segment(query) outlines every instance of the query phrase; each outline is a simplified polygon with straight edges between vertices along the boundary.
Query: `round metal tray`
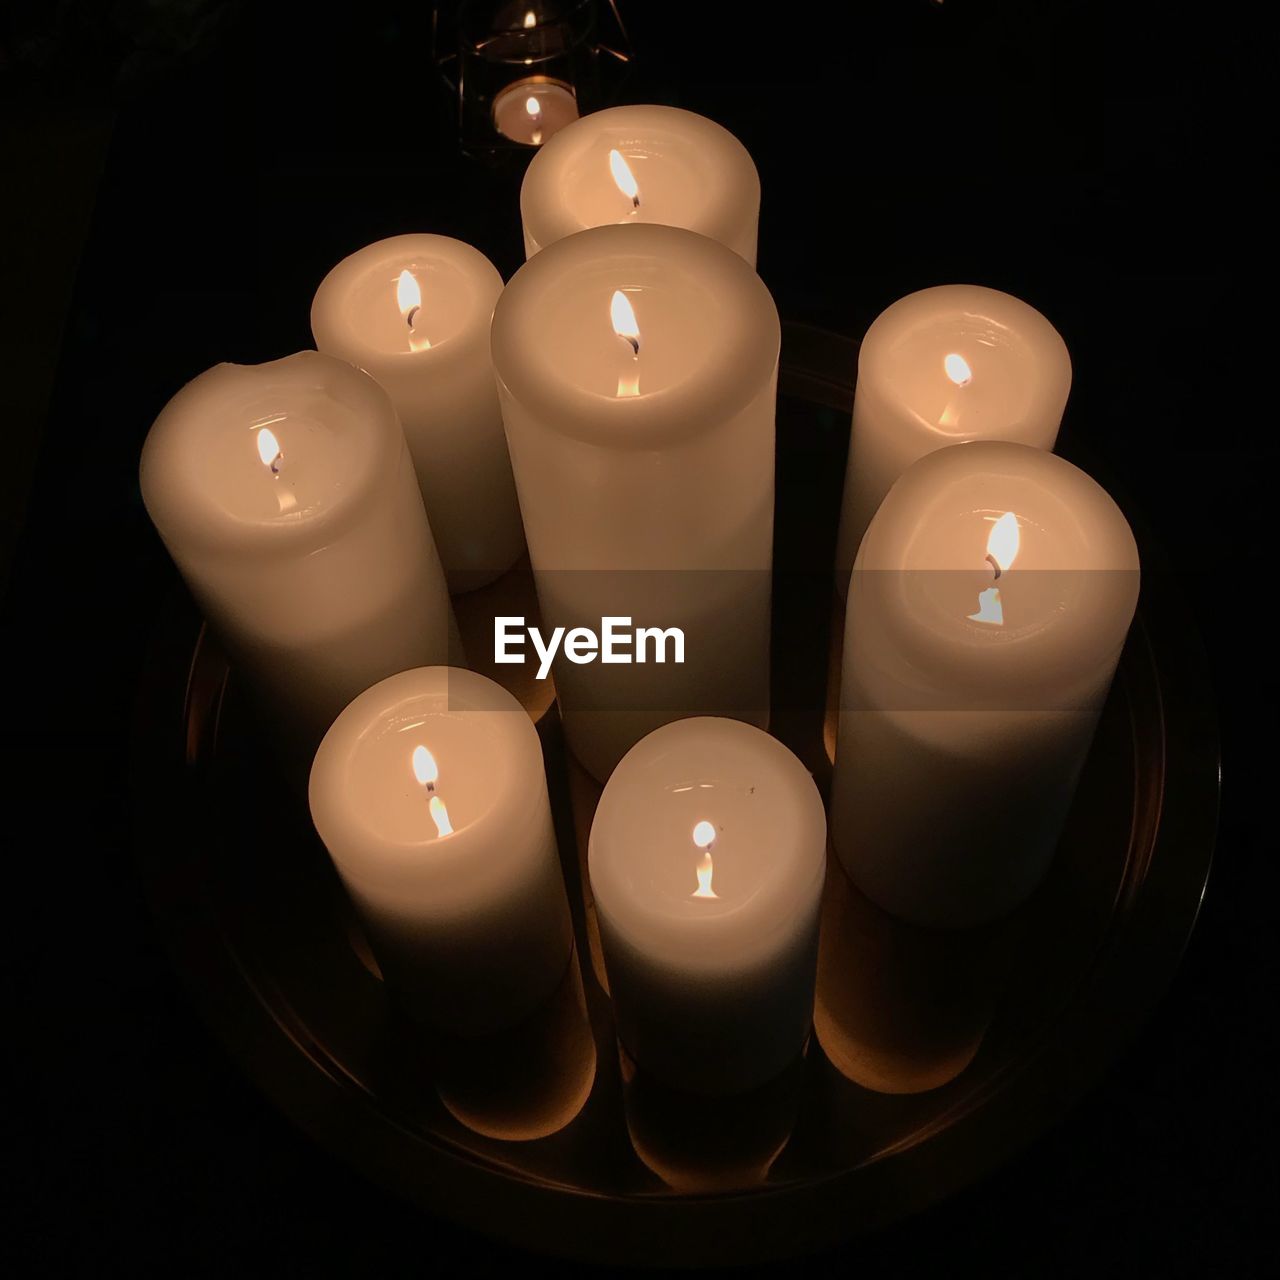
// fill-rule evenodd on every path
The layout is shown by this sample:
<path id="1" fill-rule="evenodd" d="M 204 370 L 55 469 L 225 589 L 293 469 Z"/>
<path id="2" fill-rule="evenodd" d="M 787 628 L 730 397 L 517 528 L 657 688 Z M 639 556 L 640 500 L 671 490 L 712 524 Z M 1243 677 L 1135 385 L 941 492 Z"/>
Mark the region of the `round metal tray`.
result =
<path id="1" fill-rule="evenodd" d="M 583 887 L 582 852 L 597 789 L 566 756 L 546 686 L 518 690 L 540 725 L 579 945 L 560 992 L 530 1025 L 483 1041 L 423 1044 L 389 1002 L 299 795 L 276 774 L 224 660 L 188 603 L 176 601 L 158 632 L 139 702 L 134 761 L 138 861 L 157 917 L 193 994 L 227 1048 L 280 1108 L 324 1146 L 382 1184 L 460 1222 L 524 1246 L 597 1261 L 674 1264 L 731 1263 L 785 1256 L 906 1216 L 981 1176 L 1050 1124 L 1130 1039 L 1168 982 L 1194 923 L 1211 861 L 1219 791 L 1216 728 L 1197 640 L 1156 548 L 1136 523 L 1144 560 L 1143 601 L 1048 881 L 1016 916 L 987 930 L 951 934 L 909 929 L 868 906 L 833 865 L 829 880 L 816 1023 L 805 1057 L 778 1082 L 746 1098 L 697 1102 L 666 1092 L 619 1055 Z M 821 331 L 786 326 L 779 404 L 773 730 L 828 784 L 823 725 L 832 615 L 830 571 L 857 344 Z M 460 600 L 460 621 L 483 625 L 488 598 Z M 515 575 L 504 591 L 527 591 L 527 575 Z"/>

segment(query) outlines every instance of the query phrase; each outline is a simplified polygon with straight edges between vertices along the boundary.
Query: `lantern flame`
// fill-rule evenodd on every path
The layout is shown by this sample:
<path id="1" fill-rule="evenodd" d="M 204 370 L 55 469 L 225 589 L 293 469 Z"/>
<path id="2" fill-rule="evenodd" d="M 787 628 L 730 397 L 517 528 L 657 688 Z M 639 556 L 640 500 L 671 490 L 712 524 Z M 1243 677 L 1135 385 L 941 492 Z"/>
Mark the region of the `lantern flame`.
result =
<path id="1" fill-rule="evenodd" d="M 537 23 L 537 18 L 535 12 L 530 10 L 525 13 L 523 21 L 523 25 L 525 29 L 532 29 L 536 27 Z"/>
<path id="2" fill-rule="evenodd" d="M 615 290 L 612 296 L 610 305 L 611 323 L 616 334 L 631 345 L 634 356 L 638 357 L 640 346 L 640 332 L 635 312 L 626 294 L 619 290 Z"/>
<path id="3" fill-rule="evenodd" d="M 417 745 L 412 754 L 412 767 L 417 783 L 432 790 L 439 776 L 438 766 L 432 753 L 423 745 Z"/>
<path id="4" fill-rule="evenodd" d="M 1011 567 L 1019 551 L 1020 543 L 1019 525 L 1015 514 L 1007 511 L 995 521 L 988 538 L 986 559 L 992 564 L 997 580 L 1003 571 Z"/>
<path id="5" fill-rule="evenodd" d="M 277 437 L 268 427 L 261 427 L 256 435 L 256 443 L 259 456 L 264 466 L 268 467 L 274 476 L 279 476 L 279 461 L 282 456 L 282 452 Z"/>
<path id="6" fill-rule="evenodd" d="M 437 795 L 432 795 L 429 801 L 428 809 L 437 830 L 437 834 L 442 837 L 453 833 L 453 828 L 450 821 L 447 809 L 442 799 Z"/>
<path id="7" fill-rule="evenodd" d="M 947 354 L 944 358 L 944 368 L 948 378 L 957 386 L 967 385 L 972 379 L 972 371 L 970 366 L 963 356 L 955 352 Z"/>
<path id="8" fill-rule="evenodd" d="M 639 187 L 636 179 L 625 159 L 617 149 L 611 149 L 609 153 L 609 163 L 613 181 L 623 195 L 630 198 L 634 209 L 638 209 L 640 204 Z"/>

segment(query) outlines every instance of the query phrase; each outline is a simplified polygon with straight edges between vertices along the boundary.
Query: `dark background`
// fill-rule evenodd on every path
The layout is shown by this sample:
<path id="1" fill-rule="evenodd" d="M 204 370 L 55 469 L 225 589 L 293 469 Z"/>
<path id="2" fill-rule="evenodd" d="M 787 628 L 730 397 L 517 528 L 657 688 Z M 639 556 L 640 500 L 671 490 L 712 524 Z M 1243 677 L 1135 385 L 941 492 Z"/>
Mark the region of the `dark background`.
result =
<path id="1" fill-rule="evenodd" d="M 516 1257 L 382 1195 L 290 1128 L 233 1068 L 191 1009 L 154 935 L 131 863 L 126 766 L 129 721 L 146 643 L 176 579 L 141 511 L 135 472 L 142 438 L 161 405 L 188 379 L 220 359 L 256 363 L 309 345 L 308 301 L 325 270 L 366 241 L 430 229 L 475 242 L 508 276 L 519 263 L 518 173 L 460 156 L 430 66 L 430 5 L 375 0 L 296 7 L 152 2 L 10 4 L 0 21 L 4 162 L 3 415 L 3 765 L 12 838 L 4 861 L 17 1084 L 8 1101 L 23 1223 L 18 1242 L 32 1270 L 397 1270 Z M 1010 290 L 1043 310 L 1066 337 L 1076 369 L 1068 423 L 1155 529 L 1195 611 L 1217 680 L 1224 742 L 1224 811 L 1218 855 L 1198 930 L 1160 1011 L 1071 1117 L 996 1176 L 909 1224 L 812 1261 L 813 1273 L 973 1265 L 1013 1274 L 1259 1272 L 1276 1259 L 1273 1069 L 1276 844 L 1269 797 L 1274 771 L 1274 415 L 1247 371 L 1275 369 L 1255 339 L 1275 330 L 1255 283 L 1268 258 L 1248 242 L 1263 151 L 1255 142 L 1255 33 L 1217 7 L 911 0 L 770 7 L 622 1 L 637 57 L 625 97 L 672 101 L 725 123 L 756 157 L 764 187 L 759 267 L 785 316 L 856 334 L 894 297 L 929 284 L 965 279 Z"/>

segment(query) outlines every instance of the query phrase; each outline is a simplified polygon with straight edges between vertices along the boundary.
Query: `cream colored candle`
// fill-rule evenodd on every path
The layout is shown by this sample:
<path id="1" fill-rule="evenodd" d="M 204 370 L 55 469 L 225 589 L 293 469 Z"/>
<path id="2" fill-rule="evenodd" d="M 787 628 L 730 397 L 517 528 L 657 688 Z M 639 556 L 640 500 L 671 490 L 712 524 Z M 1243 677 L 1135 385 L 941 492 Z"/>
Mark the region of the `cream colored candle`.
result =
<path id="1" fill-rule="evenodd" d="M 1071 384 L 1070 358 L 1060 335 L 1040 313 L 1013 296 L 981 286 L 951 285 L 920 290 L 895 302 L 874 321 L 861 345 L 838 542 L 836 572 L 839 594 L 845 594 L 859 543 L 882 500 L 900 474 L 914 461 L 935 449 L 979 439 L 1015 441 L 1049 450 L 1054 446 Z"/>
<path id="2" fill-rule="evenodd" d="M 359 695 L 338 717 L 321 744 L 310 776 L 310 806 L 315 826 L 366 925 L 369 940 L 388 983 L 419 1019 L 441 1029 L 465 1035 L 515 1025 L 535 1010 L 557 987 L 570 957 L 572 935 L 550 811 L 540 743 L 532 723 L 515 699 L 491 681 L 469 671 L 438 666 L 401 672 Z"/>
<path id="3" fill-rule="evenodd" d="M 521 208 L 527 258 L 557 240 L 592 227 L 621 223 L 657 223 L 686 228 L 718 240 L 755 265 L 761 187 L 754 163 L 742 144 L 722 127 L 698 115 L 672 107 L 634 104 L 595 112 L 560 130 L 531 161 L 522 185 Z"/>
<path id="4" fill-rule="evenodd" d="M 820 899 L 825 872 L 826 820 L 814 780 L 790 751 L 766 733 L 738 721 L 700 717 L 675 722 L 658 729 L 629 751 L 604 788 L 589 839 L 589 872 L 620 1040 L 638 1064 L 672 1086 L 702 1093 L 743 1093 L 777 1076 L 802 1050 L 811 1026 Z"/>
<path id="5" fill-rule="evenodd" d="M 493 359 L 544 625 L 600 629 L 604 617 L 630 617 L 635 627 L 681 630 L 685 661 L 656 663 L 556 662 L 555 680 L 569 744 L 581 762 L 601 781 L 633 743 L 662 722 L 694 714 L 732 715 L 762 726 L 767 723 L 775 398 L 780 331 L 776 309 L 762 282 L 740 257 L 718 243 L 685 230 L 659 226 L 600 227 L 559 241 L 524 265 L 498 300 L 492 335 Z"/>
<path id="6" fill-rule="evenodd" d="M 323 279 L 312 304 L 311 325 L 318 349 L 362 367 L 382 384 L 396 407 L 414 462 L 428 515 L 452 591 L 483 587 L 506 571 L 523 552 L 523 535 L 489 357 L 489 326 L 503 280 L 486 257 L 467 244 L 439 235 L 411 233 L 374 243 L 343 260 Z"/>
<path id="7" fill-rule="evenodd" d="M 273 726 L 311 750 L 342 707 L 366 686 L 405 667 L 448 660 L 453 613 L 402 432 L 387 394 L 367 375 L 343 361 L 311 351 L 256 366 L 219 365 L 192 381 L 171 400 L 152 427 L 142 452 L 140 480 L 147 511 L 202 609 L 240 669 L 274 710 Z"/>
<path id="8" fill-rule="evenodd" d="M 1127 522 L 1108 495 L 1086 474 L 1052 453 L 1013 443 L 977 442 L 939 450 L 911 466 L 894 486 L 869 527 L 852 575 L 847 611 L 838 739 L 831 802 L 833 844 L 848 873 L 863 892 L 893 914 L 924 925 L 961 926 L 992 920 L 1021 902 L 1039 884 L 1052 856 L 1135 609 L 1139 585 L 1139 556 Z"/>

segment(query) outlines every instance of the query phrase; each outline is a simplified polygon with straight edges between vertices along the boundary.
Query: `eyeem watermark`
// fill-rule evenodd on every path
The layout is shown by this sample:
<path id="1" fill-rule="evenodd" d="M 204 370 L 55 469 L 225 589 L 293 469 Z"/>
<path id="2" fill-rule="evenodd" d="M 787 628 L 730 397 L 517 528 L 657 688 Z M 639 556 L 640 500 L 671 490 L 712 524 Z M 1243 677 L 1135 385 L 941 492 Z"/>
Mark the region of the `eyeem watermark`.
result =
<path id="1" fill-rule="evenodd" d="M 598 634 L 587 627 L 556 627 L 547 638 L 535 627 L 527 626 L 524 616 L 497 616 L 494 620 L 494 662 L 502 664 L 522 664 L 525 660 L 525 640 L 530 641 L 539 661 L 537 680 L 546 679 L 558 651 L 562 648 L 564 657 L 578 665 L 598 661 L 608 664 L 685 662 L 685 636 L 681 628 L 633 627 L 631 616 L 604 616 Z"/>

